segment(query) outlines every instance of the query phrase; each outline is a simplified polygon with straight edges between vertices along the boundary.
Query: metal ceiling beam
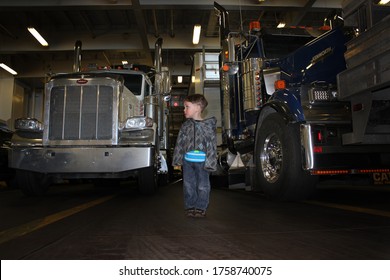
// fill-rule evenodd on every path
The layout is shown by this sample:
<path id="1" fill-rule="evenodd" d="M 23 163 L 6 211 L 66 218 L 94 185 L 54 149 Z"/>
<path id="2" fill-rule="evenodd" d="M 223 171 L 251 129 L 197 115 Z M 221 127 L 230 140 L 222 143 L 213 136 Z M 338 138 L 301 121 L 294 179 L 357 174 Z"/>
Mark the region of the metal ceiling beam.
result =
<path id="1" fill-rule="evenodd" d="M 1 24 L 0 25 L 0 30 L 4 30 L 2 31 L 11 38 L 15 40 L 18 38 L 16 35 L 15 35 L 4 26 Z"/>
<path id="2" fill-rule="evenodd" d="M 151 48 L 149 45 L 149 43 L 147 35 L 148 33 L 146 23 L 144 16 L 143 10 L 142 10 L 140 5 L 139 0 L 133 0 L 132 3 L 132 7 L 136 18 L 137 26 L 138 24 L 138 29 L 141 30 L 140 35 L 143 51 L 145 55 L 146 59 L 149 63 L 151 66 L 153 62 L 153 61 L 151 53 Z"/>
<path id="3" fill-rule="evenodd" d="M 291 11 L 284 15 L 284 20 L 286 24 L 286 26 L 298 26 L 310 8 L 312 8 L 313 4 L 318 0 L 309 0 L 305 3 L 304 7 L 296 11 Z"/>
<path id="4" fill-rule="evenodd" d="M 171 38 L 174 38 L 175 37 L 174 26 L 174 12 L 172 8 L 170 11 L 170 30 L 169 34 Z"/>
<path id="5" fill-rule="evenodd" d="M 153 25 L 154 23 L 155 37 L 157 38 L 159 37 L 159 33 L 157 19 L 156 15 L 156 11 L 154 8 L 152 11 Z"/>
<path id="6" fill-rule="evenodd" d="M 88 16 L 84 11 L 80 11 L 79 13 L 80 17 L 81 18 L 84 25 L 87 29 L 90 34 L 91 34 L 92 38 L 96 38 L 96 35 L 93 30 L 91 22 L 88 17 Z"/>

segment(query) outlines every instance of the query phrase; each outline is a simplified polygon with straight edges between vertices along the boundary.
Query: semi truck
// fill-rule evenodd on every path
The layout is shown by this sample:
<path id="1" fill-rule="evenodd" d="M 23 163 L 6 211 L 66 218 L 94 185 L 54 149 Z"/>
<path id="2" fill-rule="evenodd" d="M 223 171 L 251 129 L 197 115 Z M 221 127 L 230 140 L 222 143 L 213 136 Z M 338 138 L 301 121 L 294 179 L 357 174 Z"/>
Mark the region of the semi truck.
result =
<path id="1" fill-rule="evenodd" d="M 271 200 L 304 200 L 313 193 L 320 179 L 331 176 L 343 177 L 366 176 L 370 174 L 384 174 L 390 172 L 390 40 L 390 7 L 381 5 L 376 1 L 361 0 L 357 1 L 345 0 L 342 4 L 342 15 L 336 14 L 321 27 L 318 36 L 302 36 L 289 30 L 273 32 L 261 28 L 259 22 L 251 22 L 249 31 L 232 31 L 229 27 L 229 12 L 214 1 L 214 8 L 219 19 L 221 48 L 220 59 L 220 76 L 223 147 L 219 160 L 222 171 L 230 181 L 228 185 L 236 185 L 237 177 L 248 190 L 261 191 Z"/>
<path id="2" fill-rule="evenodd" d="M 9 165 L 15 170 L 19 188 L 27 195 L 43 195 L 53 183 L 66 180 L 91 180 L 98 184 L 104 182 L 108 185 L 132 178 L 137 178 L 139 191 L 144 194 L 153 194 L 158 186 L 158 177 L 167 176 L 168 168 L 168 112 L 167 102 L 171 90 L 169 69 L 162 66 L 161 55 L 162 39 L 156 40 L 154 67 L 144 67 L 145 71 L 124 68 L 106 67 L 102 69 L 81 70 L 81 41 L 75 43 L 73 73 L 52 75 L 45 86 L 44 113 L 43 123 L 34 118 L 20 118 L 15 121 L 15 132 L 12 139 L 9 154 Z"/>

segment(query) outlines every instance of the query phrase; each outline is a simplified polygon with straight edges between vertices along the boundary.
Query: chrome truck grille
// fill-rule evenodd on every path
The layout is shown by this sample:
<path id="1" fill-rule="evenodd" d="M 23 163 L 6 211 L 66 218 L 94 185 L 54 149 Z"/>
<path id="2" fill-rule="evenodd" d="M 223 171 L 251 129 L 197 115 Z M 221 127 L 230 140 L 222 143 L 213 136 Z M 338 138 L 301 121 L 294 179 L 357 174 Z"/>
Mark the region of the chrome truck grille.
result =
<path id="1" fill-rule="evenodd" d="M 113 93 L 111 87 L 103 86 L 80 86 L 78 87 L 72 86 L 53 87 L 50 102 L 50 113 L 49 140 L 81 140 L 108 139 L 112 139 L 112 105 Z"/>
<path id="2" fill-rule="evenodd" d="M 48 144 L 60 145 L 95 144 L 115 144 L 117 137 L 117 105 L 117 96 L 118 86 L 110 84 L 104 85 L 95 80 L 91 79 L 90 81 L 80 85 L 75 81 L 72 83 L 69 79 L 67 82 L 56 85 L 55 80 L 50 90 L 49 96 L 46 96 L 46 101 L 50 108 L 46 114 L 44 140 Z M 106 83 L 108 79 L 101 80 Z"/>

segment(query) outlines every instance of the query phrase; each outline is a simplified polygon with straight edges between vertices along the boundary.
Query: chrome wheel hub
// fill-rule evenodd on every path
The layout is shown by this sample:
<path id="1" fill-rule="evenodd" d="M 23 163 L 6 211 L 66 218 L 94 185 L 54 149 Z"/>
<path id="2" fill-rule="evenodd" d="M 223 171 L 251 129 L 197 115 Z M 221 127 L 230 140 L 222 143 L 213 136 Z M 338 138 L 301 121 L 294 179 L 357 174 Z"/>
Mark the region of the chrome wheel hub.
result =
<path id="1" fill-rule="evenodd" d="M 268 135 L 265 140 L 262 148 L 260 154 L 260 158 L 261 166 L 264 177 L 269 183 L 273 183 L 277 181 L 281 173 L 283 157 L 281 141 L 275 133 L 271 133 L 273 134 Z"/>

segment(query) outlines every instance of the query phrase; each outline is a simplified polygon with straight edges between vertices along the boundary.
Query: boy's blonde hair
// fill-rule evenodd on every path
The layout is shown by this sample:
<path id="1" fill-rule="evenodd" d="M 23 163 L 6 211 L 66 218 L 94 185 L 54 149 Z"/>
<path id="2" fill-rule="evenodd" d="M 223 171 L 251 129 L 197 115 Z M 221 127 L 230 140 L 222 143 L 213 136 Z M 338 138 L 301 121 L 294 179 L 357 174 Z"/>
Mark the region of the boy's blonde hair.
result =
<path id="1" fill-rule="evenodd" d="M 200 106 L 202 112 L 207 107 L 208 103 L 208 102 L 204 96 L 205 95 L 199 94 L 192 94 L 194 95 L 189 95 L 185 97 L 184 101 L 190 102 L 191 103 L 196 104 Z"/>

